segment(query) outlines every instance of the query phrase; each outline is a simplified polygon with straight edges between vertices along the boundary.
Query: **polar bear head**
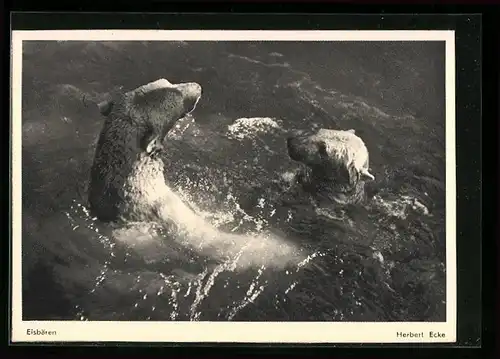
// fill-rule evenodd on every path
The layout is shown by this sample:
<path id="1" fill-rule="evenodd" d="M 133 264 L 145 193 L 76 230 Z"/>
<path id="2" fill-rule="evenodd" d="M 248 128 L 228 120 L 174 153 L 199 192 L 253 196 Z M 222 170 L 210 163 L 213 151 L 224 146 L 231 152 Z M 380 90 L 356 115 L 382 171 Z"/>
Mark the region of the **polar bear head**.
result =
<path id="1" fill-rule="evenodd" d="M 338 203 L 351 203 L 360 201 L 364 196 L 364 183 L 376 179 L 369 171 L 369 153 L 362 139 L 356 135 L 354 130 L 343 130 L 321 129 L 315 133 L 306 133 L 302 131 L 295 131 L 287 140 L 287 145 L 290 158 L 306 165 L 307 169 L 299 179 L 317 194 L 328 197 Z"/>

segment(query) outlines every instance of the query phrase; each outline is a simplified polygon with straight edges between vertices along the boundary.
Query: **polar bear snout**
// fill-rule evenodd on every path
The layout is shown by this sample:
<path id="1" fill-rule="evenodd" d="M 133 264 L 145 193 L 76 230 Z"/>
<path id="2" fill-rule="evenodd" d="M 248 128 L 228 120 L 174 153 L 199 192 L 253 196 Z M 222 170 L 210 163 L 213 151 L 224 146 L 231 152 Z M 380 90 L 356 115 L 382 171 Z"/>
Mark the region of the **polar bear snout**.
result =
<path id="1" fill-rule="evenodd" d="M 292 160 L 303 163 L 307 165 L 319 164 L 320 158 L 318 148 L 318 144 L 313 141 L 310 141 L 308 137 L 306 137 L 302 131 L 295 131 L 286 139 L 287 145 L 288 155 Z"/>

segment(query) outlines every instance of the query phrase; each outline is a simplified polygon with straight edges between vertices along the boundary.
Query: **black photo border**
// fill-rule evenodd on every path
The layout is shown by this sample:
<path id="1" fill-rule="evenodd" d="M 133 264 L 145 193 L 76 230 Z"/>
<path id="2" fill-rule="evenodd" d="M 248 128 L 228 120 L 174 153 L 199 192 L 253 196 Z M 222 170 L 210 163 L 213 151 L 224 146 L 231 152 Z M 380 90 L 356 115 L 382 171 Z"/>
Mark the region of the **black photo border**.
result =
<path id="1" fill-rule="evenodd" d="M 456 35 L 456 145 L 457 181 L 457 342 L 448 344 L 380 344 L 376 345 L 358 344 L 302 344 L 290 345 L 268 344 L 223 344 L 201 343 L 197 344 L 171 343 L 60 343 L 42 344 L 53 352 L 70 346 L 73 355 L 89 346 L 112 347 L 120 346 L 119 351 L 128 354 L 133 347 L 141 351 L 146 348 L 155 351 L 167 346 L 180 354 L 192 349 L 201 349 L 207 354 L 213 349 L 235 354 L 283 353 L 296 354 L 314 349 L 316 354 L 326 354 L 332 348 L 351 350 L 355 348 L 398 348 L 398 352 L 403 348 L 412 347 L 412 351 L 404 348 L 404 355 L 415 355 L 414 348 L 434 348 L 438 347 L 457 348 L 473 347 L 480 348 L 484 345 L 482 334 L 491 333 L 493 313 L 484 311 L 485 307 L 494 303 L 488 301 L 487 292 L 494 288 L 494 283 L 484 283 L 492 277 L 483 274 L 482 268 L 494 249 L 482 249 L 482 225 L 483 217 L 482 184 L 493 178 L 485 178 L 482 174 L 482 117 L 485 111 L 482 107 L 482 79 L 489 77 L 484 72 L 482 57 L 482 25 L 484 17 L 480 11 L 465 11 L 461 14 L 437 13 L 433 7 L 433 14 L 403 14 L 396 11 L 382 13 L 370 13 L 356 14 L 311 14 L 288 9 L 285 14 L 282 6 L 275 9 L 282 13 L 250 13 L 243 7 L 240 13 L 233 5 L 228 11 L 217 13 L 189 13 L 185 6 L 182 13 L 111 13 L 15 12 L 10 14 L 10 30 L 126 29 L 219 30 L 441 30 L 454 30 Z M 11 247 L 12 236 L 9 217 L 9 241 L 4 241 L 5 263 L 9 263 L 7 283 L 9 295 L 7 316 L 9 325 L 7 339 L 11 346 L 27 348 L 41 344 L 11 343 L 10 339 Z M 4 74 L 4 84 L 10 84 L 10 61 L 7 59 Z M 4 46 L 7 52 L 10 46 L 10 37 Z M 4 109 L 11 108 L 7 95 L 3 99 L 9 103 Z M 453 349 L 452 357 L 462 356 Z M 486 113 L 488 118 L 492 115 L 497 108 Z M 9 204 L 12 199 L 10 182 L 9 191 Z"/>

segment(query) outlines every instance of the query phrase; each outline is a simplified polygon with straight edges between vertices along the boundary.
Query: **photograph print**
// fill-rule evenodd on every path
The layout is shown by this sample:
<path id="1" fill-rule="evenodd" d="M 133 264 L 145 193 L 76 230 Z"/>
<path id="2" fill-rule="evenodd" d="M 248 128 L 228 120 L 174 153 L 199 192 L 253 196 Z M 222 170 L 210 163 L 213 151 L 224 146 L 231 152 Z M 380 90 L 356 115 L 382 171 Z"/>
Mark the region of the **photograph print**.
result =
<path id="1" fill-rule="evenodd" d="M 13 31 L 12 91 L 13 185 L 13 337 L 22 341 L 125 340 L 179 341 L 182 330 L 188 341 L 224 341 L 239 335 L 246 340 L 367 341 L 367 329 L 377 342 L 455 340 L 455 187 L 454 102 L 446 103 L 454 94 L 454 36 L 452 31 L 358 31 L 350 36 L 334 31 L 317 32 L 227 31 Z M 429 330 L 442 331 L 444 337 L 429 338 Z M 148 337 L 148 326 L 133 327 L 144 322 L 157 329 Z"/>

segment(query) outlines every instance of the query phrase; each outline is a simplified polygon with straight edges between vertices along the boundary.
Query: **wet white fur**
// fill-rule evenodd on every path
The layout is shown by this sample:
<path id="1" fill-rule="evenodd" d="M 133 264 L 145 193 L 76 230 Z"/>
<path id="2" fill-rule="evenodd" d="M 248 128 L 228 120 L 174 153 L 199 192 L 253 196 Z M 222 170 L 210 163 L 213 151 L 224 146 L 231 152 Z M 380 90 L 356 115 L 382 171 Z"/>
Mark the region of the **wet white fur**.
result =
<path id="1" fill-rule="evenodd" d="M 161 222 L 169 222 L 169 224 L 174 224 L 184 230 L 195 228 L 201 225 L 207 226 L 204 220 L 195 213 L 180 198 L 166 183 L 164 175 L 164 165 L 161 159 L 154 159 L 145 154 L 141 154 L 139 160 L 137 161 L 134 169 L 127 179 L 124 187 L 124 191 L 127 201 L 123 212 L 134 213 L 140 214 L 145 219 L 151 220 L 152 215 L 156 216 Z"/>
<path id="2" fill-rule="evenodd" d="M 298 252 L 297 247 L 281 238 L 270 234 L 254 235 L 237 234 L 221 232 L 215 227 L 183 202 L 180 196 L 176 193 L 166 184 L 163 172 L 163 162 L 143 154 L 133 172 L 128 178 L 124 189 L 127 197 L 126 206 L 126 211 L 141 215 L 142 220 L 150 221 L 152 220 L 169 228 L 174 227 L 176 232 L 183 238 L 177 240 L 202 254 L 223 260 L 240 258 L 233 264 L 237 267 L 263 266 L 283 267 L 291 263 L 297 263 L 305 259 L 303 253 Z M 131 240 L 128 230 L 123 231 L 117 230 L 114 237 L 123 242 L 127 242 Z M 152 236 L 150 245 L 154 247 L 154 241 Z"/>
<path id="3" fill-rule="evenodd" d="M 324 143 L 328 157 L 339 162 L 349 165 L 353 164 L 355 169 L 362 175 L 367 178 L 374 180 L 374 176 L 369 171 L 369 153 L 362 139 L 356 135 L 354 130 L 341 130 L 321 129 L 311 138 L 315 141 Z"/>

